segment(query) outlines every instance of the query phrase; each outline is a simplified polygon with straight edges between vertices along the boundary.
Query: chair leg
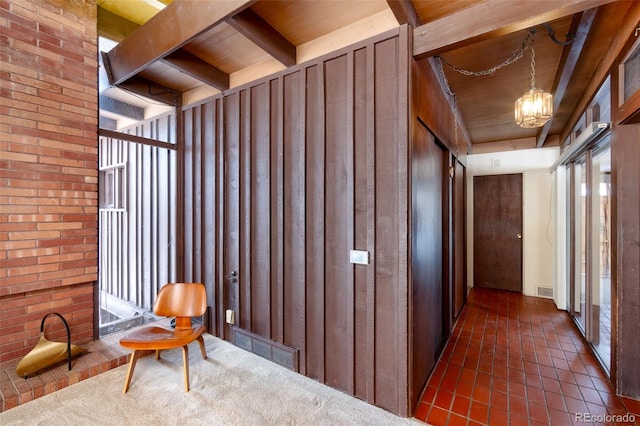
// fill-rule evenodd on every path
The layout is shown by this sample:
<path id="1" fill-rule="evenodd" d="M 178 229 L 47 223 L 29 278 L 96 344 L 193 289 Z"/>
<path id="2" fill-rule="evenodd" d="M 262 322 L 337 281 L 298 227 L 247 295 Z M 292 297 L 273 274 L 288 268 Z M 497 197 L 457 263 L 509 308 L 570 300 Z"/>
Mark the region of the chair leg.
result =
<path id="1" fill-rule="evenodd" d="M 185 391 L 189 393 L 189 372 L 188 347 L 189 346 L 185 345 L 181 348 L 183 349 L 183 353 L 184 375 L 184 383 Z"/>
<path id="2" fill-rule="evenodd" d="M 160 350 L 156 350 L 155 355 L 155 359 L 158 360 L 160 359 Z"/>
<path id="3" fill-rule="evenodd" d="M 123 391 L 124 395 L 128 390 L 135 367 L 137 361 L 140 357 L 140 351 L 134 350 L 130 356 L 130 360 L 128 368 L 127 374 Z"/>
<path id="4" fill-rule="evenodd" d="M 197 338 L 199 344 L 202 356 L 203 359 L 207 359 L 207 357 L 204 340 L 203 336 L 202 335 Z"/>

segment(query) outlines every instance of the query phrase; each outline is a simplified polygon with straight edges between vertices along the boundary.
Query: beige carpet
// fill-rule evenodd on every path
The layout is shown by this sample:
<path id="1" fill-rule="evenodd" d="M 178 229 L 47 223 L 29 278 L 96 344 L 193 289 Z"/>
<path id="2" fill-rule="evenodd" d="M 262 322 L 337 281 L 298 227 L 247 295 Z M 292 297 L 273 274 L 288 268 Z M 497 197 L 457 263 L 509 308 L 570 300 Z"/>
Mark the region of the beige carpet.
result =
<path id="1" fill-rule="evenodd" d="M 156 361 L 154 356 L 148 356 L 138 361 L 128 394 L 121 394 L 127 367 L 122 366 L 7 411 L 0 414 L 0 425 L 237 425 L 426 425 L 414 419 L 404 419 L 272 363 L 210 335 L 205 335 L 208 359 L 203 361 L 196 344 L 190 345 L 190 368 L 191 392 L 185 393 L 183 389 L 181 350 L 164 351 L 161 361 Z"/>

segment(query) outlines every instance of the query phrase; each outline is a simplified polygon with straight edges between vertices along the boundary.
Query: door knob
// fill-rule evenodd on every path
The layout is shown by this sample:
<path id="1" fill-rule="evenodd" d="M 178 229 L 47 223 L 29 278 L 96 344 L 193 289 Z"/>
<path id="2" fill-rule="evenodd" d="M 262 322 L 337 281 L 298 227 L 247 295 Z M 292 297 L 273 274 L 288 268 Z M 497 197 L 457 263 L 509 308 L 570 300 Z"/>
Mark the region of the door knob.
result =
<path id="1" fill-rule="evenodd" d="M 234 269 L 232 272 L 225 276 L 225 278 L 233 283 L 237 282 L 237 273 Z"/>
<path id="2" fill-rule="evenodd" d="M 518 239 L 522 239 L 522 234 L 521 233 L 517 233 L 516 235 Z"/>

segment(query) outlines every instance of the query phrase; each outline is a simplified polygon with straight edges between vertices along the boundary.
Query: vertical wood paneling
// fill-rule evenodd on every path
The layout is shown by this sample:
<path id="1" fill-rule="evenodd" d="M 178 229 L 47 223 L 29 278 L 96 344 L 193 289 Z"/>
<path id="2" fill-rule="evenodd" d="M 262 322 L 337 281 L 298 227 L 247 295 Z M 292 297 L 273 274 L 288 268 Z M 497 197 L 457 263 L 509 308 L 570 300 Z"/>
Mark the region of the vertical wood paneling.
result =
<path id="1" fill-rule="evenodd" d="M 402 324 L 399 319 L 406 311 L 406 307 L 399 303 L 399 296 L 406 291 L 406 271 L 401 271 L 401 262 L 406 261 L 406 246 L 401 243 L 400 225 L 408 219 L 400 196 L 406 189 L 407 181 L 400 178 L 400 172 L 408 166 L 401 162 L 400 150 L 406 149 L 399 138 L 398 129 L 399 124 L 398 62 L 397 39 L 391 39 L 375 44 L 375 72 L 374 85 L 376 104 L 374 123 L 376 132 L 375 141 L 376 162 L 375 169 L 376 195 L 375 242 L 376 263 L 375 346 L 375 383 L 386 383 L 393 389 L 397 389 L 399 378 L 397 368 L 406 361 L 399 357 L 399 351 L 407 344 L 402 339 L 407 335 L 397 328 Z M 393 411 L 400 405 L 399 396 L 396 392 L 390 392 L 387 387 L 376 386 L 375 393 L 376 404 Z"/>
<path id="2" fill-rule="evenodd" d="M 304 97 L 303 72 L 297 72 L 283 76 L 284 95 L 282 108 L 284 112 L 283 135 L 283 225 L 283 256 L 284 280 L 283 284 L 284 298 L 284 334 L 283 343 L 301 349 L 300 356 L 304 357 L 305 351 L 306 322 L 305 301 L 305 169 L 304 158 L 305 154 L 304 135 L 305 122 L 304 111 Z"/>
<path id="3" fill-rule="evenodd" d="M 201 133 L 202 137 L 200 167 L 201 204 L 200 218 L 202 225 L 200 226 L 201 254 L 199 261 L 202 266 L 199 276 L 198 281 L 204 283 L 208 293 L 210 306 L 214 300 L 211 293 L 213 289 L 213 281 L 216 270 L 216 224 L 215 220 L 216 196 L 216 178 L 217 166 L 215 149 L 216 143 L 216 108 L 219 104 L 215 101 L 201 105 Z"/>
<path id="4" fill-rule="evenodd" d="M 306 68 L 306 121 L 307 125 L 306 136 L 306 157 L 305 161 L 306 175 L 305 201 L 306 209 L 306 251 L 307 255 L 305 280 L 307 293 L 306 308 L 307 317 L 306 336 L 306 374 L 315 379 L 325 382 L 325 313 L 324 309 L 325 291 L 325 249 L 325 223 L 324 219 L 325 203 L 324 193 L 325 171 L 325 138 L 324 77 L 323 66 L 315 65 Z"/>
<path id="5" fill-rule="evenodd" d="M 272 77 L 225 93 L 219 118 L 224 124 L 217 137 L 224 139 L 224 148 L 215 160 L 202 153 L 201 173 L 205 173 L 211 162 L 225 163 L 224 182 L 217 181 L 224 205 L 215 221 L 223 239 L 219 246 L 226 272 L 239 267 L 240 304 L 233 286 L 225 283 L 224 298 L 215 306 L 221 319 L 223 308 L 239 309 L 237 326 L 299 350 L 300 372 L 396 413 L 408 414 L 407 388 L 408 314 L 408 155 L 407 104 L 409 47 L 407 34 L 401 41 L 396 32 Z M 208 222 L 195 213 L 194 227 L 200 228 L 203 252 L 212 242 Z M 354 265 L 349 262 L 350 249 L 368 250 L 371 256 L 369 265 Z M 192 190 L 185 198 L 190 208 L 206 208 L 206 202 L 199 206 Z M 213 136 L 204 129 L 194 145 L 207 143 Z M 209 180 L 204 178 L 189 183 L 202 186 Z M 231 339 L 230 328 L 224 328 L 224 338 Z M 204 279 L 210 274 L 202 266 Z M 200 196 L 211 197 L 205 189 Z M 195 250 L 190 243 L 185 250 Z"/>
<path id="6" fill-rule="evenodd" d="M 354 106 L 354 141 L 353 148 L 354 170 L 354 198 L 353 225 L 354 235 L 353 248 L 360 250 L 369 250 L 368 237 L 368 181 L 369 177 L 368 168 L 368 127 L 372 124 L 368 122 L 368 105 L 373 100 L 368 97 L 368 52 L 374 49 L 363 48 L 354 52 L 354 88 L 353 92 Z M 368 368 L 370 367 L 368 360 L 370 356 L 368 341 L 369 337 L 367 320 L 369 308 L 367 295 L 368 291 L 368 267 L 361 265 L 354 265 L 354 307 L 355 311 L 354 328 L 354 355 L 355 361 L 354 382 L 354 394 L 364 399 L 367 397 Z"/>
<path id="7" fill-rule="evenodd" d="M 271 233 L 272 243 L 272 271 L 271 321 L 272 331 L 271 338 L 282 343 L 284 339 L 284 244 L 284 216 L 283 211 L 284 207 L 284 165 L 283 161 L 284 149 L 284 112 L 282 107 L 284 100 L 284 85 L 281 77 L 271 81 L 271 114 L 270 118 L 271 124 L 272 149 L 271 164 L 276 166 L 272 170 L 272 197 L 271 201 L 272 227 Z"/>
<path id="8" fill-rule="evenodd" d="M 198 141 L 196 131 L 194 124 L 197 120 L 200 111 L 199 107 L 183 111 L 183 120 L 185 144 L 183 154 L 184 167 L 185 171 L 182 179 L 183 185 L 183 195 L 185 199 L 192 202 L 185 203 L 183 215 L 184 239 L 185 250 L 183 259 L 184 265 L 183 276 L 184 280 L 188 282 L 193 280 L 193 262 L 194 254 L 193 250 L 194 232 L 193 216 L 195 207 L 199 201 L 194 198 L 193 164 L 194 160 L 194 149 L 198 148 L 200 143 L 196 144 L 195 141 Z"/>
<path id="9" fill-rule="evenodd" d="M 251 189 L 251 229 L 257 230 L 251 234 L 251 245 L 250 268 L 252 272 L 251 279 L 251 302 L 252 316 L 251 331 L 262 336 L 269 336 L 271 327 L 270 315 L 271 279 L 271 250 L 270 239 L 263 236 L 271 232 L 270 202 L 271 198 L 271 166 L 270 157 L 271 153 L 270 126 L 269 116 L 270 112 L 269 84 L 265 82 L 250 88 L 251 128 L 251 167 L 252 172 L 250 185 Z"/>
<path id="10" fill-rule="evenodd" d="M 333 387 L 345 390 L 349 390 L 349 366 L 351 362 L 349 355 L 352 337 L 348 333 L 351 310 L 348 304 L 348 288 L 351 266 L 348 261 L 350 229 L 347 217 L 350 213 L 346 208 L 350 204 L 348 188 L 348 175 L 352 166 L 348 163 L 348 146 L 351 142 L 351 138 L 348 134 L 349 127 L 348 118 L 347 56 L 343 55 L 325 62 L 325 127 L 326 135 L 325 168 L 326 172 L 325 187 L 325 223 L 332 225 L 325 228 L 325 328 L 326 382 Z"/>
<path id="11" fill-rule="evenodd" d="M 248 90 L 242 90 L 240 92 L 239 119 L 239 194 L 239 272 L 241 279 L 239 283 L 238 318 L 240 327 L 246 330 L 251 330 L 251 292 L 252 282 L 251 259 L 251 236 L 253 231 L 251 227 L 251 216 L 252 212 L 251 197 L 253 190 L 251 184 L 252 180 L 251 157 L 251 140 L 250 99 Z"/>
<path id="12" fill-rule="evenodd" d="M 240 93 L 234 93 L 224 98 L 224 109 L 225 113 L 224 126 L 224 133 L 225 185 L 225 200 L 224 225 L 225 229 L 224 242 L 224 274 L 230 274 L 232 270 L 239 271 L 240 263 L 240 236 L 239 232 L 240 222 L 240 99 Z M 223 295 L 222 309 L 233 309 L 239 314 L 238 288 L 245 278 L 239 273 L 238 280 L 235 284 L 230 280 L 226 280 Z M 224 337 L 229 339 L 232 334 L 230 326 L 225 325 Z"/>

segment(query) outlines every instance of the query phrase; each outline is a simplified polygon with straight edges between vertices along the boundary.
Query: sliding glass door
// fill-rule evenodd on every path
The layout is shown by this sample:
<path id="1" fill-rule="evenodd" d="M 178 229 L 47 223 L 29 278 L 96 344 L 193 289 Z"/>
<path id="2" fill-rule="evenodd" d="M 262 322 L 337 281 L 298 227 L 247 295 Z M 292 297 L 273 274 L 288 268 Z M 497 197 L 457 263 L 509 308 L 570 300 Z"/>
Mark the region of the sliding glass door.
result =
<path id="1" fill-rule="evenodd" d="M 595 350 L 603 365 L 609 370 L 611 362 L 611 250 L 610 242 L 611 224 L 610 198 L 611 194 L 611 168 L 609 136 L 605 136 L 598 144 L 590 148 L 568 165 L 570 173 L 570 205 L 568 221 L 570 225 L 570 263 L 571 277 L 569 281 L 569 310 L 582 332 Z"/>

